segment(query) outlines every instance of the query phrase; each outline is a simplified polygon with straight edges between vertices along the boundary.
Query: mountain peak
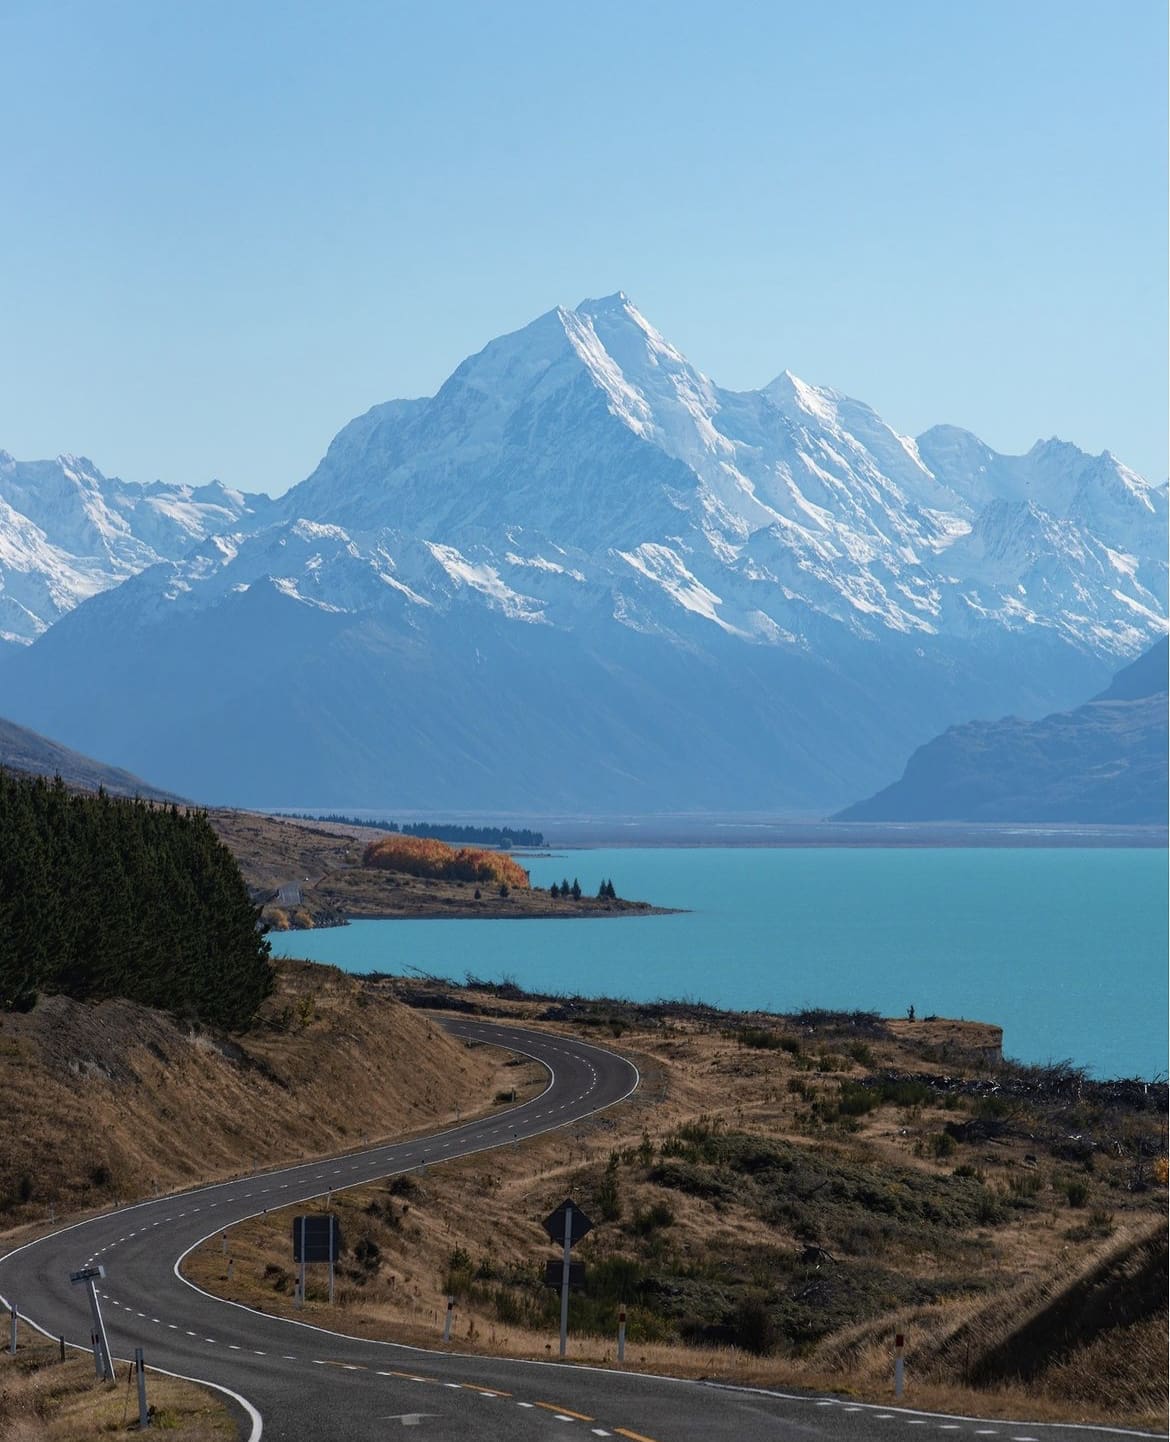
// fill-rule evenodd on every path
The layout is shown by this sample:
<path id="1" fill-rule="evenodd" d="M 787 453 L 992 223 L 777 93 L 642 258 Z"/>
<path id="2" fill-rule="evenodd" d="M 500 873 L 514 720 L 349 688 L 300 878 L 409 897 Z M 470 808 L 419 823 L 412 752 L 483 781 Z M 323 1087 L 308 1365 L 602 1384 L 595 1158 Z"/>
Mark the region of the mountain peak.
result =
<path id="1" fill-rule="evenodd" d="M 811 385 L 786 368 L 774 380 L 764 387 L 764 394 L 783 411 L 793 407 L 822 421 L 832 420 L 834 412 L 834 403 L 841 398 L 838 393 L 829 388 Z"/>
<path id="2" fill-rule="evenodd" d="M 635 309 L 628 295 L 620 290 L 604 297 L 583 299 L 576 308 L 577 313 L 593 315 Z"/>

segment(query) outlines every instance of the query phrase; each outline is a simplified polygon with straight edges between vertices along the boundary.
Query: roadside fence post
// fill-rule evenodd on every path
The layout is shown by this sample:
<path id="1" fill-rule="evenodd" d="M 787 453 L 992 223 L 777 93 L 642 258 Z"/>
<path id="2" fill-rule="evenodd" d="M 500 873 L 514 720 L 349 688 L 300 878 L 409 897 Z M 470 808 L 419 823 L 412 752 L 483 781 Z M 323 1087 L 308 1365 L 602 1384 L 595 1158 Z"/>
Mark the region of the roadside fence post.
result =
<path id="1" fill-rule="evenodd" d="M 903 1397 L 904 1389 L 904 1337 L 903 1333 L 897 1333 L 895 1340 L 894 1385 L 895 1399 L 899 1400 Z"/>
<path id="2" fill-rule="evenodd" d="M 150 1419 L 146 1395 L 146 1382 L 142 1348 L 135 1348 L 135 1368 L 137 1376 L 137 1386 L 140 1430 L 150 1426 Z"/>
<path id="3" fill-rule="evenodd" d="M 619 1312 L 619 1323 L 617 1353 L 617 1359 L 619 1363 L 624 1362 L 626 1334 L 626 1311 L 624 1305 Z"/>
<path id="4" fill-rule="evenodd" d="M 17 1351 L 17 1343 L 19 1314 L 17 1305 L 14 1300 L 11 1305 L 11 1321 L 10 1344 L 9 1350 L 12 1355 L 15 1355 Z"/>
<path id="5" fill-rule="evenodd" d="M 300 1272 L 300 1285 L 298 1306 L 303 1308 L 306 1299 L 307 1267 L 307 1217 L 302 1215 L 300 1222 L 300 1251 L 301 1255 Z"/>

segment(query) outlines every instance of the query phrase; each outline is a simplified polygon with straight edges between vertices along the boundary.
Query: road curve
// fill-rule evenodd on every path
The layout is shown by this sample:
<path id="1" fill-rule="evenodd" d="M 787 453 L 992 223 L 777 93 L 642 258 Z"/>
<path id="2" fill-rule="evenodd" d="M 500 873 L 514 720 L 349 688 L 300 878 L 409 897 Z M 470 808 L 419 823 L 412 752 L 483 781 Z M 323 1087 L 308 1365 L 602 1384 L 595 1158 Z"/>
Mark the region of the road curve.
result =
<path id="1" fill-rule="evenodd" d="M 304 1203 L 323 1194 L 524 1139 L 579 1121 L 630 1096 L 640 1080 L 633 1064 L 605 1049 L 572 1038 L 475 1020 L 443 1018 L 450 1034 L 528 1054 L 549 1069 L 550 1083 L 541 1095 L 521 1105 L 425 1137 L 306 1163 L 123 1208 L 55 1232 L 0 1257 L 0 1298 L 49 1335 L 87 1346 L 89 1323 L 83 1289 L 70 1287 L 68 1273 L 93 1261 L 106 1266 L 103 1307 L 112 1352 L 125 1360 L 141 1345 L 149 1366 L 210 1384 L 229 1396 L 248 1442 L 362 1442 L 396 1435 L 401 1426 L 418 1426 L 420 1439 L 549 1442 L 564 1434 L 624 1438 L 629 1442 L 719 1442 L 723 1439 L 790 1438 L 810 1442 L 858 1442 L 869 1438 L 904 1439 L 925 1430 L 972 1442 L 1084 1442 L 1091 1436 L 1153 1435 L 1106 1429 L 951 1418 L 827 1397 L 734 1388 L 568 1365 L 487 1358 L 350 1338 L 306 1323 L 270 1316 L 206 1294 L 180 1277 L 180 1260 L 204 1239 L 266 1209 Z"/>

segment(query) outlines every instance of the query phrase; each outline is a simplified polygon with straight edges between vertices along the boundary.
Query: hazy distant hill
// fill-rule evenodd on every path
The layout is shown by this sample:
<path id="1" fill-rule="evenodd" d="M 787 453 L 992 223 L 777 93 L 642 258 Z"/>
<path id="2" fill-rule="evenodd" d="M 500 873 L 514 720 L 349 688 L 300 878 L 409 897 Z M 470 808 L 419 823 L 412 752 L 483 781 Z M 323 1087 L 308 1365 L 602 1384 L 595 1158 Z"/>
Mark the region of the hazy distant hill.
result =
<path id="1" fill-rule="evenodd" d="M 91 790 L 103 787 L 112 795 L 137 796 L 147 799 L 170 801 L 181 799 L 154 787 L 129 772 L 108 766 L 0 717 L 0 766 L 12 771 L 49 776 L 60 775 L 69 786 Z"/>
<path id="2" fill-rule="evenodd" d="M 835 818 L 850 821 L 931 821 L 938 820 L 1158 824 L 1167 820 L 1167 682 L 1168 648 L 1164 639 L 1116 676 L 1110 687 L 1084 706 L 1030 723 L 1014 717 L 953 727 L 913 753 L 901 780 Z"/>

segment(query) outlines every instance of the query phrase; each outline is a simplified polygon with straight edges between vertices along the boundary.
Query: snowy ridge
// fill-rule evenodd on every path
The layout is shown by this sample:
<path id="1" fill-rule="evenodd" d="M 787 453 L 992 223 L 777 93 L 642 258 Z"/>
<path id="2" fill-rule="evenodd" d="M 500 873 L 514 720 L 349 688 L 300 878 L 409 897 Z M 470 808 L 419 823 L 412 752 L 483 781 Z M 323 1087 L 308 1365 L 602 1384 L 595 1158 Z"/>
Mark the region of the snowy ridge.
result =
<path id="1" fill-rule="evenodd" d="M 165 559 L 177 563 L 161 594 L 200 607 L 267 574 L 292 598 L 353 611 L 381 603 L 384 591 L 442 609 L 480 603 L 515 621 L 574 627 L 606 597 L 606 616 L 639 629 L 682 636 L 699 620 L 756 645 L 807 645 L 825 619 L 877 642 L 884 635 L 967 635 L 1044 628 L 1099 655 L 1126 656 L 1166 629 L 1166 496 L 1106 453 L 1094 458 L 1057 439 L 1038 443 L 1024 456 L 1001 456 L 958 427 L 936 427 L 916 441 L 899 434 L 863 403 L 785 372 L 757 392 L 725 392 L 689 363 L 621 293 L 549 313 L 464 361 L 434 398 L 379 405 L 341 431 L 316 472 L 277 503 L 222 488 L 134 487 L 104 477 L 83 457 L 21 464 L 0 452 L 0 628 L 9 639 L 31 640 L 79 601 Z M 285 529 L 230 555 L 199 548 L 211 535 L 254 533 L 283 519 Z M 272 549 L 270 573 L 255 569 Z"/>
<path id="2" fill-rule="evenodd" d="M 200 540 L 243 523 L 255 523 L 270 513 L 273 503 L 266 497 L 249 497 L 215 482 L 203 487 L 132 484 L 104 476 L 88 458 L 62 455 L 51 461 L 20 462 L 0 450 L 0 639 L 27 645 L 80 602 L 163 560 L 180 556 Z"/>

